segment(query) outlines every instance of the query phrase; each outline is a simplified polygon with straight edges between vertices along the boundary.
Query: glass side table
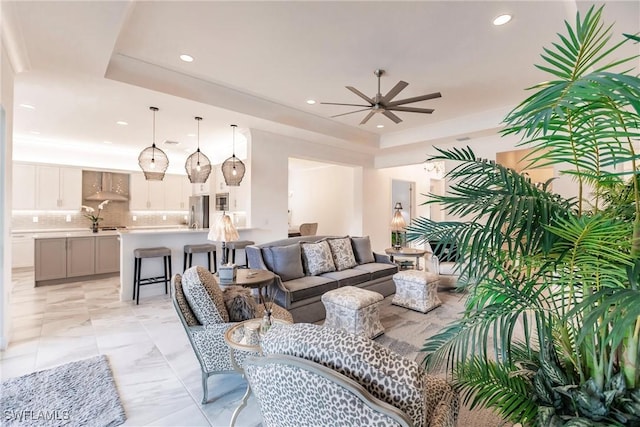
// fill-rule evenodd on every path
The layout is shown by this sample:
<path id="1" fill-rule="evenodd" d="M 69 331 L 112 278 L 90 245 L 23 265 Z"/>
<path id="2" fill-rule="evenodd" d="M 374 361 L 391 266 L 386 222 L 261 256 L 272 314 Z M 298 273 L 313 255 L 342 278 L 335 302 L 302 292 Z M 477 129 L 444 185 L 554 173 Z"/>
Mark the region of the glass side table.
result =
<path id="1" fill-rule="evenodd" d="M 241 373 L 246 380 L 242 366 L 238 363 L 234 349 L 247 353 L 262 354 L 260 343 L 261 337 L 259 332 L 262 319 L 255 318 L 236 323 L 226 331 L 224 338 L 229 348 L 231 361 L 235 370 Z M 240 412 L 246 405 L 251 393 L 251 388 L 247 380 L 247 388 L 238 407 L 234 410 L 229 427 L 234 427 L 238 416 Z M 272 318 L 272 328 L 279 325 L 290 324 L 290 322 L 280 319 Z"/>

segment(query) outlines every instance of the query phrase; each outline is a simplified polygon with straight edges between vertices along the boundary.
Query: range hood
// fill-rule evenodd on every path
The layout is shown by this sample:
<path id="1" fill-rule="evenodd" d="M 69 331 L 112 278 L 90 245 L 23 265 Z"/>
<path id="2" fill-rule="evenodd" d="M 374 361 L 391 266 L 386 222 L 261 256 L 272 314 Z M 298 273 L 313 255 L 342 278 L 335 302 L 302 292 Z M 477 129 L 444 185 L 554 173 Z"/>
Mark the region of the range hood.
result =
<path id="1" fill-rule="evenodd" d="M 113 190 L 113 174 L 108 172 L 98 172 L 100 185 L 98 191 L 86 197 L 85 196 L 85 200 L 92 201 L 103 201 L 107 200 L 114 201 L 127 201 L 128 197 Z"/>

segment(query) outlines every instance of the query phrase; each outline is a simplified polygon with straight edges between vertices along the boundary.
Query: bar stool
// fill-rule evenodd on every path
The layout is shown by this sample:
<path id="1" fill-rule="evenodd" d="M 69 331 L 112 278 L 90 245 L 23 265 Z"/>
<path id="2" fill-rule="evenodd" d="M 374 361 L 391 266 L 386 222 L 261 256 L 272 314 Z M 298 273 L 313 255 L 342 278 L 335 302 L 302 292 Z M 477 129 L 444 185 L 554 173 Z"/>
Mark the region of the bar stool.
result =
<path id="1" fill-rule="evenodd" d="M 226 243 L 226 258 L 229 259 L 229 250 L 231 250 L 231 262 L 235 265 L 235 258 L 236 250 L 244 249 L 247 246 L 255 244 L 255 241 L 241 240 L 231 241 Z M 248 263 L 247 259 L 246 250 L 245 252 L 245 261 L 244 265 L 240 266 L 246 268 Z"/>
<path id="2" fill-rule="evenodd" d="M 151 248 L 138 248 L 134 250 L 134 272 L 133 297 L 139 305 L 140 286 L 165 282 L 165 293 L 168 293 L 168 285 L 172 274 L 171 271 L 171 250 L 166 247 L 155 247 Z M 157 258 L 159 257 L 163 257 L 164 276 L 141 278 L 142 259 L 147 258 Z"/>
<path id="3" fill-rule="evenodd" d="M 217 271 L 216 246 L 215 244 L 191 244 L 189 245 L 184 245 L 183 271 L 192 266 L 192 260 L 193 254 L 203 253 L 207 254 L 208 269 L 214 273 Z M 213 255 L 213 271 L 211 268 L 211 255 Z"/>

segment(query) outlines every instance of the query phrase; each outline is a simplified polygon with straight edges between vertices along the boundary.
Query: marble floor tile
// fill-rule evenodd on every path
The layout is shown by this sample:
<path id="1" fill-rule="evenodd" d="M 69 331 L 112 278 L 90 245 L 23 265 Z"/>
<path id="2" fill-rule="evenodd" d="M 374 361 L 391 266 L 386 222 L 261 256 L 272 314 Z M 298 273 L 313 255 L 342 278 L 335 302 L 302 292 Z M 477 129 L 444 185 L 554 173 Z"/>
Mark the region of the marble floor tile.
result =
<path id="1" fill-rule="evenodd" d="M 146 297 L 143 293 L 138 306 L 132 301 L 119 301 L 119 277 L 34 288 L 33 269 L 14 270 L 11 312 L 12 340 L 7 350 L 0 353 L 0 372 L 3 379 L 21 375 L 104 353 L 108 358 L 127 418 L 125 426 L 228 426 L 232 415 L 246 390 L 247 384 L 240 374 L 213 375 L 208 381 L 210 403 L 202 405 L 202 391 L 200 366 L 169 297 L 164 295 Z M 450 319 L 428 322 L 422 314 L 400 309 L 392 315 L 401 317 L 412 330 L 440 329 Z M 236 423 L 237 427 L 261 427 L 261 417 L 257 401 L 251 396 L 247 405 L 241 412 Z M 445 304 L 447 298 L 458 298 L 451 294 L 439 294 Z"/>

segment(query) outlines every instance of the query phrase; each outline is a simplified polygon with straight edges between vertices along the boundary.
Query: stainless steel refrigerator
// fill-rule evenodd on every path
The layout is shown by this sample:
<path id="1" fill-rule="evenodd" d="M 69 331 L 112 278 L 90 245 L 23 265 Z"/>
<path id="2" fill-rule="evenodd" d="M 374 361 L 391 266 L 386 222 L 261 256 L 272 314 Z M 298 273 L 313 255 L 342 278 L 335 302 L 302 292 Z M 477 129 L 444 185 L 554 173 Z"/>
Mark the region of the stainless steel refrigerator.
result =
<path id="1" fill-rule="evenodd" d="M 209 195 L 203 195 L 199 196 L 189 196 L 189 228 L 209 228 Z"/>

